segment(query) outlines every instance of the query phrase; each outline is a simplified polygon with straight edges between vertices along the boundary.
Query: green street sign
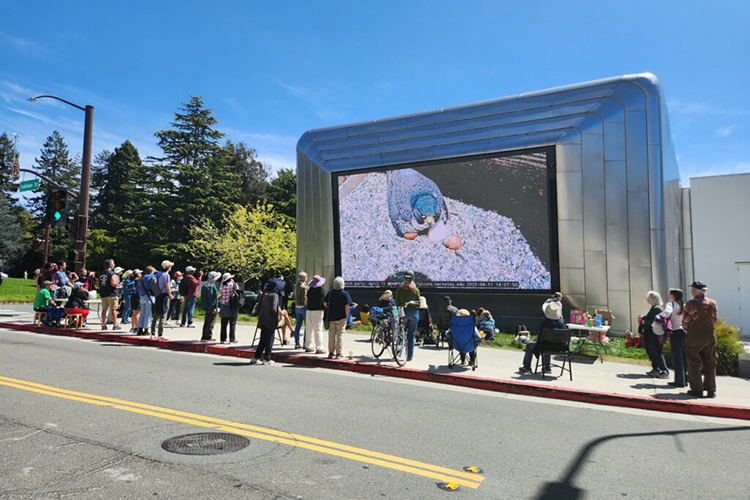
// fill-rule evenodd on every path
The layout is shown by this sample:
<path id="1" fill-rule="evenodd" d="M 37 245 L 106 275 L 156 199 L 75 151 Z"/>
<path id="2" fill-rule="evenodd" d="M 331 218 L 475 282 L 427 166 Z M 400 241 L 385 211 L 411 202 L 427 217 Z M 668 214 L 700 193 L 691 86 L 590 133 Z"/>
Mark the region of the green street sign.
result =
<path id="1" fill-rule="evenodd" d="M 40 180 L 38 179 L 31 179 L 33 180 L 24 181 L 19 184 L 19 190 L 20 192 L 37 190 L 38 189 L 40 184 Z"/>

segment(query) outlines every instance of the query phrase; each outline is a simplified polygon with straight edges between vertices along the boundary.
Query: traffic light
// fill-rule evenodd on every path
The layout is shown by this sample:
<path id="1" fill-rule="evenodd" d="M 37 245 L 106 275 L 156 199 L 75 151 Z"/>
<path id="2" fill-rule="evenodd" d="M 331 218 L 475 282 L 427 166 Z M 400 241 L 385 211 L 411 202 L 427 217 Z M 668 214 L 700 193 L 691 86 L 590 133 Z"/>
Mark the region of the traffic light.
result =
<path id="1" fill-rule="evenodd" d="M 66 232 L 69 237 L 74 241 L 78 240 L 77 239 L 78 217 L 72 216 L 67 216 L 65 222 Z"/>
<path id="2" fill-rule="evenodd" d="M 68 194 L 66 190 L 61 188 L 51 187 L 48 190 L 48 199 L 47 212 L 48 222 L 50 226 L 62 226 L 66 225 L 67 207 L 67 198 Z"/>

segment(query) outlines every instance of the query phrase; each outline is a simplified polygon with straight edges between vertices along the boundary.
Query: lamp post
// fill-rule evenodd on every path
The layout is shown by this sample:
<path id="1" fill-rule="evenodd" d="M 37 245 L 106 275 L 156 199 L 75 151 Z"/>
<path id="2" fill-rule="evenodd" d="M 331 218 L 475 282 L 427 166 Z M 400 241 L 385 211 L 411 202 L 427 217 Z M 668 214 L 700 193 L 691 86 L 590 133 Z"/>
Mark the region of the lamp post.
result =
<path id="1" fill-rule="evenodd" d="M 27 99 L 33 103 L 42 98 L 47 98 L 54 99 L 76 108 L 85 112 L 85 117 L 81 182 L 81 188 L 77 199 L 79 206 L 79 210 L 76 239 L 76 256 L 81 258 L 74 262 L 75 271 L 80 274 L 81 270 L 86 267 L 87 238 L 89 213 L 90 182 L 92 151 L 93 113 L 94 108 L 90 104 L 83 107 L 58 97 L 50 95 L 40 95 Z"/>

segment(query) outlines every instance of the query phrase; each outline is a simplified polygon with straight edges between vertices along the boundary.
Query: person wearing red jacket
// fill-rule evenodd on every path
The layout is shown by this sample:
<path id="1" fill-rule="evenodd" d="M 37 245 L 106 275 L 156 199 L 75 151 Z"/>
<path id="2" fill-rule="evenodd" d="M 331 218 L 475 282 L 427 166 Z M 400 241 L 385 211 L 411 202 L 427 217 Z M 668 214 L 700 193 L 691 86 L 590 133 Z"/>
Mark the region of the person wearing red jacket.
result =
<path id="1" fill-rule="evenodd" d="M 192 266 L 187 266 L 185 272 L 185 276 L 180 284 L 181 288 L 179 291 L 184 300 L 184 307 L 181 318 L 180 327 L 195 328 L 193 321 L 193 313 L 196 302 L 199 295 L 198 291 L 203 273 L 201 270 L 196 278 L 195 274 L 196 268 Z"/>

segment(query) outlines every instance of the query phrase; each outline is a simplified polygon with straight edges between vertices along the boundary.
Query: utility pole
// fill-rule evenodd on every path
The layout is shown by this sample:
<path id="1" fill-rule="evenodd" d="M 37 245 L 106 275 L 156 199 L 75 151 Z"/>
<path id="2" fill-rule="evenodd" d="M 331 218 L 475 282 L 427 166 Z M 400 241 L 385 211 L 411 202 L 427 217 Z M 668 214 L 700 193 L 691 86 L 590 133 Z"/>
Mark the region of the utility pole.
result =
<path id="1" fill-rule="evenodd" d="M 44 251 L 43 264 L 46 264 L 48 262 L 50 250 L 50 225 L 48 222 L 46 225 L 44 245 Z"/>

